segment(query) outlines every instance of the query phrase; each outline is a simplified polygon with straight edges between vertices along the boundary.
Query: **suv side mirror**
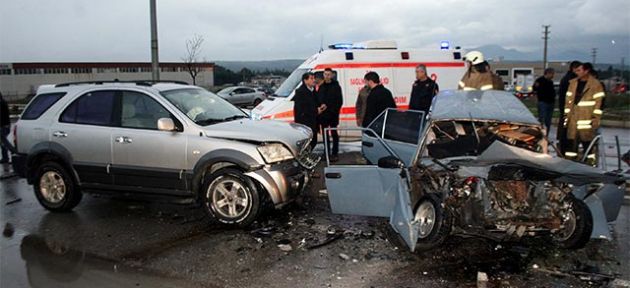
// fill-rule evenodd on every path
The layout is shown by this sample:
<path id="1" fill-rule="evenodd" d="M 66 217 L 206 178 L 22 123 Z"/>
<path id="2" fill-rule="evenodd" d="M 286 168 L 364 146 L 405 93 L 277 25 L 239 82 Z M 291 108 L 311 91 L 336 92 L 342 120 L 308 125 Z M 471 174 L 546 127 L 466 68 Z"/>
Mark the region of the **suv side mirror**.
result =
<path id="1" fill-rule="evenodd" d="M 385 156 L 387 157 L 380 158 L 378 161 L 378 167 L 381 168 L 393 169 L 398 168 L 402 168 L 404 167 L 404 163 L 399 159 L 394 156 Z"/>
<path id="2" fill-rule="evenodd" d="M 176 130 L 174 121 L 170 118 L 160 118 L 159 120 L 158 118 L 157 124 L 158 130 L 163 131 L 174 131 Z"/>

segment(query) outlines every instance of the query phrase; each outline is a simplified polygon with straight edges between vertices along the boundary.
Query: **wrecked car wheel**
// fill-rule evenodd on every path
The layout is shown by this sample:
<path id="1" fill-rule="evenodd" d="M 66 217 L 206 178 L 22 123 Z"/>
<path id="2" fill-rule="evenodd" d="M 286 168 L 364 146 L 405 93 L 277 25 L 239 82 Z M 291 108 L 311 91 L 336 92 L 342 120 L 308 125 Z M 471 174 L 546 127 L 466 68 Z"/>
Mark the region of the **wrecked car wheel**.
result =
<path id="1" fill-rule="evenodd" d="M 579 249 L 584 247 L 589 240 L 593 229 L 593 222 L 590 210 L 586 204 L 582 201 L 577 199 L 569 194 L 567 200 L 570 204 L 571 208 L 567 210 L 563 216 L 562 228 L 555 233 L 555 239 L 561 247 L 569 249 Z"/>
<path id="2" fill-rule="evenodd" d="M 420 199 L 415 210 L 414 219 L 418 226 L 418 241 L 416 247 L 422 250 L 426 250 L 431 249 L 442 244 L 451 231 L 451 218 L 449 213 L 442 207 L 441 202 L 442 202 L 436 194 L 430 194 Z"/>
<path id="3" fill-rule="evenodd" d="M 244 227 L 249 225 L 255 220 L 262 209 L 258 190 L 252 181 L 239 170 L 227 168 L 219 170 L 205 177 L 202 193 L 203 201 L 203 205 L 205 212 L 215 220 L 222 223 Z"/>
<path id="4" fill-rule="evenodd" d="M 70 211 L 79 204 L 82 197 L 81 193 L 71 177 L 71 174 L 62 166 L 55 162 L 45 162 L 39 166 L 34 185 L 35 194 L 37 199 L 42 206 L 51 211 L 58 212 L 65 212 Z"/>

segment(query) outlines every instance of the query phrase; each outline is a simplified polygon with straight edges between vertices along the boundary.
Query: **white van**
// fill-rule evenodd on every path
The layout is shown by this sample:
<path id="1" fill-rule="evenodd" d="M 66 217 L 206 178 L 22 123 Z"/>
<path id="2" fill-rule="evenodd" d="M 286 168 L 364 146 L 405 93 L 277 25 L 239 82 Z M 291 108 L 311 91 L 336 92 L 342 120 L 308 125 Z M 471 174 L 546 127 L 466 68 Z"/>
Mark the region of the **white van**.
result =
<path id="1" fill-rule="evenodd" d="M 301 84 L 301 76 L 306 72 L 318 72 L 328 68 L 333 69 L 341 86 L 344 100 L 340 116 L 340 127 L 356 127 L 355 105 L 358 92 L 364 85 L 364 75 L 371 70 L 379 74 L 382 84 L 391 91 L 399 108 L 408 109 L 412 85 L 415 80 L 415 68 L 419 63 L 427 66 L 428 74 L 438 83 L 440 90 L 456 89 L 459 81 L 466 70 L 465 63 L 462 58 L 464 51 L 457 49 L 437 49 L 433 50 L 409 49 L 399 49 L 394 41 L 377 40 L 351 44 L 340 44 L 330 45 L 328 50 L 324 50 L 312 56 L 296 69 L 291 74 L 276 91 L 274 95 L 261 103 L 252 110 L 252 118 L 257 119 L 274 119 L 291 122 L 294 120 L 293 113 L 293 98 L 295 89 Z"/>

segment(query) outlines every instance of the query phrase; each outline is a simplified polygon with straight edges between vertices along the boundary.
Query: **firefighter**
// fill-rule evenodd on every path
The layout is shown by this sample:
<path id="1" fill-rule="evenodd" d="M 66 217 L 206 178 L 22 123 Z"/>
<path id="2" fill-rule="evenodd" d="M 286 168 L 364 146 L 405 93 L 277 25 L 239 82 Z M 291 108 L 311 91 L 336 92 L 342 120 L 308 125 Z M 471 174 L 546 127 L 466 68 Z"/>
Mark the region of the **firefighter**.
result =
<path id="1" fill-rule="evenodd" d="M 560 82 L 558 90 L 558 108 L 560 112 L 560 116 L 558 122 L 558 126 L 556 139 L 558 140 L 558 148 L 563 156 L 567 148 L 568 143 L 566 136 L 566 130 L 563 124 L 566 118 L 566 113 L 564 113 L 566 93 L 568 89 L 569 83 L 570 80 L 576 77 L 575 71 L 582 63 L 578 61 L 572 61 L 569 65 L 569 69 L 563 77 Z"/>
<path id="2" fill-rule="evenodd" d="M 581 145 L 583 150 L 582 154 L 587 153 L 586 158 L 586 162 L 591 165 L 597 164 L 597 153 L 595 148 L 587 152 L 588 147 L 596 135 L 596 131 L 600 124 L 600 120 L 603 113 L 601 109 L 602 102 L 605 95 L 603 87 L 599 81 L 590 74 L 594 67 L 589 63 L 582 63 L 575 71 L 577 77 L 569 81 L 569 86 L 566 93 L 566 99 L 564 111 L 566 115 L 564 126 L 567 132 L 568 146 L 565 152 L 565 158 L 573 160 L 579 160 L 579 146 Z"/>
<path id="3" fill-rule="evenodd" d="M 463 90 L 504 90 L 504 85 L 502 79 L 497 75 L 491 72 L 490 66 L 487 61 L 485 61 L 482 53 L 478 51 L 471 51 L 465 55 L 464 59 L 469 65 L 468 70 L 464 75 L 459 83 L 458 89 Z"/>

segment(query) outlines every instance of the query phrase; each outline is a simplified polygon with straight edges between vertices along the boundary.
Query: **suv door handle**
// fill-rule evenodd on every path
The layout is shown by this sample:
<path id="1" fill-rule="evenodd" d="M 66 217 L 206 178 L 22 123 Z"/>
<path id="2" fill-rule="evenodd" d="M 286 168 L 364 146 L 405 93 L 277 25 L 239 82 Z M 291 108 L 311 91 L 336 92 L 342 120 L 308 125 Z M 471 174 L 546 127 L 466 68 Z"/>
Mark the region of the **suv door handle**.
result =
<path id="1" fill-rule="evenodd" d="M 362 141 L 362 145 L 368 147 L 372 147 L 375 145 L 371 142 L 367 141 Z"/>
<path id="2" fill-rule="evenodd" d="M 341 178 L 341 173 L 326 173 L 325 176 L 326 178 L 333 179 L 337 179 Z"/>
<path id="3" fill-rule="evenodd" d="M 123 136 L 119 136 L 115 138 L 115 142 L 120 143 L 127 144 L 132 143 L 132 139 L 128 137 Z"/>
<path id="4" fill-rule="evenodd" d="M 67 133 L 62 131 L 56 131 L 52 134 L 55 138 L 56 137 L 62 138 L 67 137 Z"/>

